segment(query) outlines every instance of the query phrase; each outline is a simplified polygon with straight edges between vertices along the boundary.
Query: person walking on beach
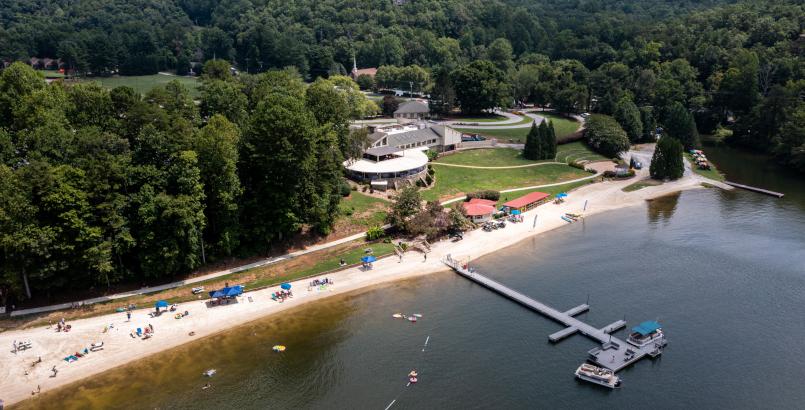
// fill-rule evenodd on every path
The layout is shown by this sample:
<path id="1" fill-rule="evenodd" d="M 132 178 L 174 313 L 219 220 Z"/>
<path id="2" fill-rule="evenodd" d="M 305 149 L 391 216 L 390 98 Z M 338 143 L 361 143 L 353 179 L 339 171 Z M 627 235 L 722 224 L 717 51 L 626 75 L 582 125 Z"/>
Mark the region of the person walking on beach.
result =
<path id="1" fill-rule="evenodd" d="M 57 370 L 55 365 L 54 365 L 51 370 L 53 373 L 51 377 L 55 377 L 54 378 L 57 376 L 58 370 Z"/>
<path id="2" fill-rule="evenodd" d="M 129 311 L 127 311 L 127 322 L 130 322 L 131 316 L 131 312 Z"/>
<path id="3" fill-rule="evenodd" d="M 424 255 L 424 262 L 428 261 L 427 260 L 427 253 L 422 254 Z"/>

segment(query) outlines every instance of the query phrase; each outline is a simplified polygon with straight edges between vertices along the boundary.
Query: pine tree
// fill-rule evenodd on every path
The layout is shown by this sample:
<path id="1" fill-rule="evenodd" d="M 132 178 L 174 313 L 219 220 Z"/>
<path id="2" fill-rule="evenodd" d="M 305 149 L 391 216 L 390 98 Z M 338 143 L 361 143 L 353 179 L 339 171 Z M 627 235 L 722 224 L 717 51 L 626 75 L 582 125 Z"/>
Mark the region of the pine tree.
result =
<path id="1" fill-rule="evenodd" d="M 539 130 L 534 122 L 527 136 L 525 145 L 523 153 L 524 158 L 532 160 L 536 160 L 540 159 L 541 151 L 540 141 L 539 134 Z"/>
<path id="2" fill-rule="evenodd" d="M 552 122 L 549 122 L 547 127 L 548 133 L 546 140 L 546 151 L 544 154 L 544 159 L 555 159 L 557 152 L 557 140 L 554 127 Z"/>
<path id="3" fill-rule="evenodd" d="M 661 180 L 666 179 L 674 180 L 680 178 L 684 172 L 684 165 L 682 157 L 683 147 L 679 141 L 670 137 L 664 137 L 657 143 L 650 167 L 650 174 L 652 178 Z"/>

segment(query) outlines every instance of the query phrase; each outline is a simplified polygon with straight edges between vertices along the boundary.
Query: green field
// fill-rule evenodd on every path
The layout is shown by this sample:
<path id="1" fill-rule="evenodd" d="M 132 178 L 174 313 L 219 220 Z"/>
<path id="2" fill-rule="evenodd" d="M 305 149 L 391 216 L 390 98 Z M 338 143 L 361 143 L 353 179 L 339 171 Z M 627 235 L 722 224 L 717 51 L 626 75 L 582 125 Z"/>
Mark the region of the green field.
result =
<path id="1" fill-rule="evenodd" d="M 65 77 L 65 75 L 57 71 L 53 70 L 36 70 L 37 72 L 42 74 L 46 78 L 54 79 L 63 78 Z"/>
<path id="2" fill-rule="evenodd" d="M 521 150 L 509 148 L 487 148 L 485 149 L 477 149 L 464 151 L 454 154 L 445 156 L 440 158 L 432 164 L 437 165 L 441 163 L 448 164 L 497 167 L 500 166 L 519 166 L 533 164 L 546 161 L 534 161 L 523 158 Z"/>
<path id="3" fill-rule="evenodd" d="M 435 185 L 431 188 L 422 192 L 423 198 L 427 200 L 446 199 L 462 194 L 482 190 L 502 190 L 526 186 L 547 184 L 580 178 L 591 175 L 584 171 L 564 165 L 556 164 L 549 164 L 532 167 L 496 170 L 459 168 L 455 167 L 434 167 L 436 179 Z"/>
<path id="4" fill-rule="evenodd" d="M 573 161 L 585 160 L 590 161 L 597 161 L 608 160 L 610 159 L 595 152 L 591 149 L 582 141 L 578 141 L 560 145 L 557 146 L 557 161 L 569 163 Z"/>
<path id="5" fill-rule="evenodd" d="M 517 128 L 512 128 L 498 129 L 490 127 L 491 128 L 474 129 L 456 128 L 457 131 L 470 134 L 479 134 L 485 136 L 497 138 L 503 142 L 524 143 L 527 135 L 530 129 L 529 127 Z M 557 138 L 560 139 L 575 132 L 580 124 L 574 120 L 568 119 L 557 115 L 546 113 L 540 113 L 538 114 L 551 120 L 554 126 Z M 529 118 L 523 123 L 526 123 L 531 119 Z"/>
<path id="6" fill-rule="evenodd" d="M 340 216 L 337 223 L 336 230 L 343 224 L 349 227 L 360 227 L 364 229 L 374 226 L 383 226 L 387 213 L 388 201 L 353 191 L 349 197 L 343 198 L 339 205 Z"/>
<path id="7" fill-rule="evenodd" d="M 684 154 L 688 161 L 690 161 L 691 167 L 694 172 L 705 177 L 712 179 L 716 181 L 725 181 L 726 179 L 724 175 L 720 173 L 715 165 L 712 161 L 708 161 L 711 168 L 708 170 L 703 170 L 698 168 L 693 161 L 692 155 L 686 152 Z"/>
<path id="8" fill-rule="evenodd" d="M 506 120 L 506 117 L 496 114 L 492 114 L 494 115 L 471 117 L 463 117 L 451 118 L 448 120 L 459 122 L 485 122 L 492 123 L 501 121 Z"/>
<path id="9" fill-rule="evenodd" d="M 81 81 L 88 82 L 96 82 L 105 87 L 111 89 L 120 86 L 128 86 L 143 95 L 155 87 L 164 85 L 173 80 L 177 80 L 187 88 L 193 98 L 197 98 L 200 94 L 198 88 L 201 84 L 199 80 L 193 77 L 176 76 L 156 74 L 157 75 L 137 76 L 90 77 L 81 79 Z"/>

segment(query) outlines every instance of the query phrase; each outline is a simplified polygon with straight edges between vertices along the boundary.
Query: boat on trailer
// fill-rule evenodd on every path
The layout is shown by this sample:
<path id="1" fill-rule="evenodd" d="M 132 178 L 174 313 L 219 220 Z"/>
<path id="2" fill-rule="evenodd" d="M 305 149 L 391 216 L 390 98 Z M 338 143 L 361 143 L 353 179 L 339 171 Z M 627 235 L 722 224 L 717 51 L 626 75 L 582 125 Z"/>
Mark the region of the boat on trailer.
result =
<path id="1" fill-rule="evenodd" d="M 584 363 L 579 366 L 574 375 L 579 379 L 613 389 L 616 388 L 621 387 L 621 380 L 612 370 L 602 367 L 598 367 L 588 363 Z"/>

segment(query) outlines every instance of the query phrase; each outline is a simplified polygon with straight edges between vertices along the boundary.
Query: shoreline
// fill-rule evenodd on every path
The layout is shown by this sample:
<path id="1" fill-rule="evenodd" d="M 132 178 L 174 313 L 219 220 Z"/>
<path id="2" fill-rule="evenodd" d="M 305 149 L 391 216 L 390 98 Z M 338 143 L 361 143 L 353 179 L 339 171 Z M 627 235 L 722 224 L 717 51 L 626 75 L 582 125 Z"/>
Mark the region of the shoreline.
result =
<path id="1" fill-rule="evenodd" d="M 190 315 L 177 321 L 169 311 L 158 318 L 147 318 L 152 309 L 139 309 L 132 312 L 130 324 L 123 313 L 115 313 L 74 321 L 70 333 L 61 333 L 42 327 L 0 333 L 0 346 L 7 346 L 14 341 L 31 340 L 34 348 L 15 354 L 8 350 L 0 354 L 0 398 L 9 406 L 31 397 L 31 391 L 41 385 L 42 391 L 49 391 L 124 365 L 139 359 L 299 306 L 329 297 L 373 288 L 384 284 L 448 270 L 440 260 L 449 254 L 455 259 L 478 258 L 568 224 L 559 217 L 566 212 L 581 212 L 585 202 L 589 201 L 586 216 L 638 205 L 645 201 L 685 190 L 702 188 L 701 183 L 710 181 L 694 174 L 675 181 L 624 193 L 622 188 L 639 180 L 634 178 L 623 181 L 608 181 L 585 186 L 573 191 L 564 205 L 546 204 L 524 214 L 525 223 L 507 225 L 506 229 L 485 232 L 479 229 L 467 233 L 461 242 L 445 240 L 434 243 L 426 261 L 420 253 L 407 252 L 401 261 L 395 257 L 380 259 L 373 269 L 366 272 L 353 268 L 327 275 L 335 283 L 324 290 L 308 290 L 307 284 L 312 278 L 293 282 L 294 297 L 283 303 L 272 301 L 269 294 L 278 290 L 278 286 L 246 293 L 234 304 L 207 308 L 206 300 L 182 303 L 178 311 L 189 311 Z M 92 353 L 68 365 L 62 358 L 100 341 L 104 341 L 104 350 Z M 154 325 L 155 335 L 146 341 L 130 337 L 128 332 L 138 327 L 147 327 L 149 323 Z M 57 377 L 52 378 L 50 369 L 55 365 L 59 371 Z M 43 362 L 34 367 L 30 366 L 40 355 Z M 115 326 L 104 334 L 103 329 L 110 324 Z M 538 215 L 536 225 L 532 228 L 534 215 Z M 196 336 L 188 335 L 192 330 Z"/>

